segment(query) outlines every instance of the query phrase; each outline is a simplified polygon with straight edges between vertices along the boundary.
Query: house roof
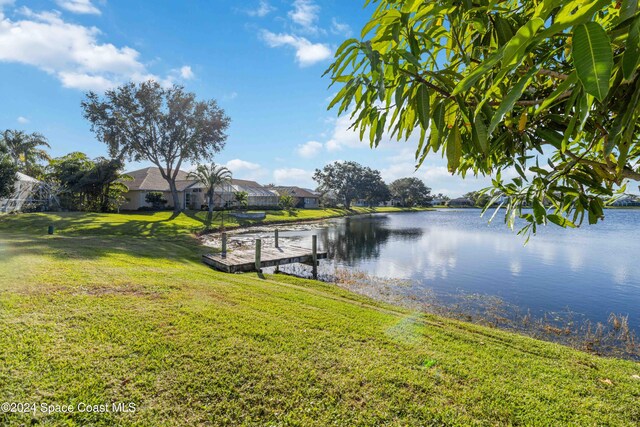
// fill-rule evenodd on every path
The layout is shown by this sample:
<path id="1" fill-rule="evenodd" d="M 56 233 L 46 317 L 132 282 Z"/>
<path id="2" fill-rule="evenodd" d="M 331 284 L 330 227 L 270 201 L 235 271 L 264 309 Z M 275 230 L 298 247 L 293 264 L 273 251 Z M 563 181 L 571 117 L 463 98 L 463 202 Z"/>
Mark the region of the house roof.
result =
<path id="1" fill-rule="evenodd" d="M 306 189 L 294 186 L 282 187 L 284 186 L 277 186 L 273 189 L 282 195 L 287 194 L 295 197 L 308 198 L 319 198 L 318 194 Z"/>
<path id="2" fill-rule="evenodd" d="M 34 178 L 19 172 L 17 172 L 16 175 L 18 180 L 24 182 L 39 183 L 40 181 Z"/>
<path id="3" fill-rule="evenodd" d="M 150 167 L 125 173 L 134 179 L 133 180 L 124 182 L 131 191 L 170 191 L 168 182 L 162 176 L 159 168 L 155 167 Z M 177 191 L 183 191 L 188 188 L 193 187 L 197 188 L 202 186 L 196 180 L 188 178 L 188 172 L 180 170 L 177 175 L 176 180 Z M 248 180 L 232 179 L 231 182 L 232 185 L 247 188 L 263 188 L 257 182 Z"/>
<path id="4" fill-rule="evenodd" d="M 143 191 L 169 191 L 169 184 L 162 176 L 158 167 L 150 167 L 125 173 L 134 179 L 133 180 L 124 182 L 130 191 L 142 190 Z M 182 171 L 178 171 L 176 182 L 179 192 L 193 183 L 193 180 L 187 180 L 187 172 Z"/>

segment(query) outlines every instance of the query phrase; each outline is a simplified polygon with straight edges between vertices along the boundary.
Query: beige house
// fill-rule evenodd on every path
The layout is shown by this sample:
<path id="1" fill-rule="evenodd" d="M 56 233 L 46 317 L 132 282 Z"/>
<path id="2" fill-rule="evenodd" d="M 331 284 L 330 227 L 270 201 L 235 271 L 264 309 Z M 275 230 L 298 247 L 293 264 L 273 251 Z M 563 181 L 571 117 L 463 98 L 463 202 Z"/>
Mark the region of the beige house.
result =
<path id="1" fill-rule="evenodd" d="M 125 183 L 130 190 L 124 195 L 128 202 L 122 205 L 121 210 L 135 210 L 152 206 L 144 200 L 149 192 L 162 192 L 168 202 L 167 207 L 173 207 L 173 200 L 168 184 L 156 166 L 125 173 L 134 179 Z M 248 207 L 263 208 L 274 208 L 278 206 L 279 198 L 277 193 L 268 189 L 253 181 L 233 179 L 230 184 L 215 189 L 214 208 L 233 207 L 235 202 L 235 193 L 245 191 L 248 195 Z M 182 207 L 194 210 L 206 209 L 208 202 L 204 186 L 197 181 L 188 177 L 188 173 L 184 171 L 179 171 L 177 177 L 176 184 Z"/>
<path id="2" fill-rule="evenodd" d="M 295 198 L 295 208 L 319 208 L 319 201 L 320 197 L 319 194 L 310 190 L 294 186 L 277 186 L 272 188 L 280 195 L 289 195 Z"/>

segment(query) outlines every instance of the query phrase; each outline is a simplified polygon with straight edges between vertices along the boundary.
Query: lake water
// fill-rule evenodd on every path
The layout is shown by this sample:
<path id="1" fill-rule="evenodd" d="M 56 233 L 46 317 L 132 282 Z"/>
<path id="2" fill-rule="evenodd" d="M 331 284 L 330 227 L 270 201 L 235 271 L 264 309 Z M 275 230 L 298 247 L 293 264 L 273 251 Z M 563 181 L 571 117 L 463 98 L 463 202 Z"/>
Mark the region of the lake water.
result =
<path id="1" fill-rule="evenodd" d="M 311 235 L 317 234 L 320 248 L 328 250 L 330 260 L 322 262 L 320 272 L 328 273 L 338 268 L 362 271 L 376 277 L 402 279 L 407 282 L 397 286 L 398 294 L 420 301 L 435 297 L 444 304 L 473 300 L 470 296 L 496 297 L 524 312 L 529 310 L 534 317 L 571 313 L 575 316 L 597 322 L 606 322 L 612 312 L 629 316 L 630 327 L 640 332 L 640 210 L 607 210 L 605 221 L 594 226 L 584 225 L 578 229 L 563 229 L 556 226 L 541 227 L 525 246 L 525 239 L 508 229 L 498 214 L 493 223 L 487 224 L 487 217 L 481 219 L 479 210 L 447 210 L 354 217 L 330 221 L 321 229 L 281 232 L 281 237 L 306 247 L 311 246 Z"/>

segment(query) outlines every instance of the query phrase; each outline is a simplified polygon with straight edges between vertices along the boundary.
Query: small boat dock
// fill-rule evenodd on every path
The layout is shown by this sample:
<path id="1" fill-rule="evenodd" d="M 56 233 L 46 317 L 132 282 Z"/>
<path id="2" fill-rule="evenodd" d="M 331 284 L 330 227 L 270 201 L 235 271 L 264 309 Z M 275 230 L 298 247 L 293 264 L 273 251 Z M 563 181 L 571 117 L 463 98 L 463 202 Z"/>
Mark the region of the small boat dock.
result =
<path id="1" fill-rule="evenodd" d="M 255 248 L 247 249 L 241 249 L 227 252 L 226 247 L 226 233 L 223 233 L 222 240 L 222 251 L 218 253 L 205 254 L 201 257 L 203 262 L 217 270 L 229 273 L 259 271 L 263 268 L 270 267 L 277 267 L 284 264 L 301 263 L 313 266 L 313 276 L 317 278 L 317 269 L 318 261 L 322 259 L 327 259 L 328 255 L 327 252 L 318 252 L 317 247 L 317 236 L 313 236 L 312 245 L 311 249 L 294 246 L 279 246 L 278 241 L 277 233 L 274 247 L 262 247 L 261 239 L 256 239 L 255 243 Z"/>

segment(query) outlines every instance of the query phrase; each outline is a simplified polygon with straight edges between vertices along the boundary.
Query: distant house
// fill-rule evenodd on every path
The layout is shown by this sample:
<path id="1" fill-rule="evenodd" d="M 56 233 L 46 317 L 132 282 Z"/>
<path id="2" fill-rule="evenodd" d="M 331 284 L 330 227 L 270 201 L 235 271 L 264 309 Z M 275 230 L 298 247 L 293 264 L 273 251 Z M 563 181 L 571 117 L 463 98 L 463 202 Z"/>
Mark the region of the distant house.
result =
<path id="1" fill-rule="evenodd" d="M 467 198 L 461 197 L 462 198 L 458 198 L 450 200 L 447 204 L 447 206 L 452 207 L 474 207 L 475 205 L 473 201 Z"/>
<path id="2" fill-rule="evenodd" d="M 134 179 L 123 183 L 130 189 L 125 195 L 127 202 L 120 208 L 124 210 L 136 210 L 152 206 L 144 200 L 149 192 L 161 192 L 168 203 L 168 207 L 172 206 L 173 200 L 168 183 L 162 176 L 158 167 L 151 167 L 125 173 Z M 264 208 L 277 207 L 279 200 L 278 194 L 253 181 L 233 179 L 230 184 L 216 188 L 214 198 L 214 208 L 234 207 L 236 192 L 244 192 L 248 194 L 248 207 Z M 188 173 L 184 171 L 179 171 L 177 177 L 176 184 L 181 203 L 184 208 L 197 210 L 206 207 L 208 203 L 205 187 L 197 181 L 188 177 Z"/>
<path id="3" fill-rule="evenodd" d="M 640 206 L 640 197 L 638 197 L 631 195 L 625 195 L 616 200 L 615 202 L 611 203 L 611 206 L 617 207 L 621 207 Z"/>
<path id="4" fill-rule="evenodd" d="M 312 190 L 293 186 L 276 186 L 272 188 L 280 195 L 290 195 L 296 199 L 295 208 L 318 208 L 319 206 L 320 195 Z"/>
<path id="5" fill-rule="evenodd" d="M 371 202 L 363 199 L 358 199 L 352 203 L 353 206 L 358 207 L 375 207 L 396 206 L 401 206 L 401 201 L 397 199 L 393 199 L 386 201 Z"/>

